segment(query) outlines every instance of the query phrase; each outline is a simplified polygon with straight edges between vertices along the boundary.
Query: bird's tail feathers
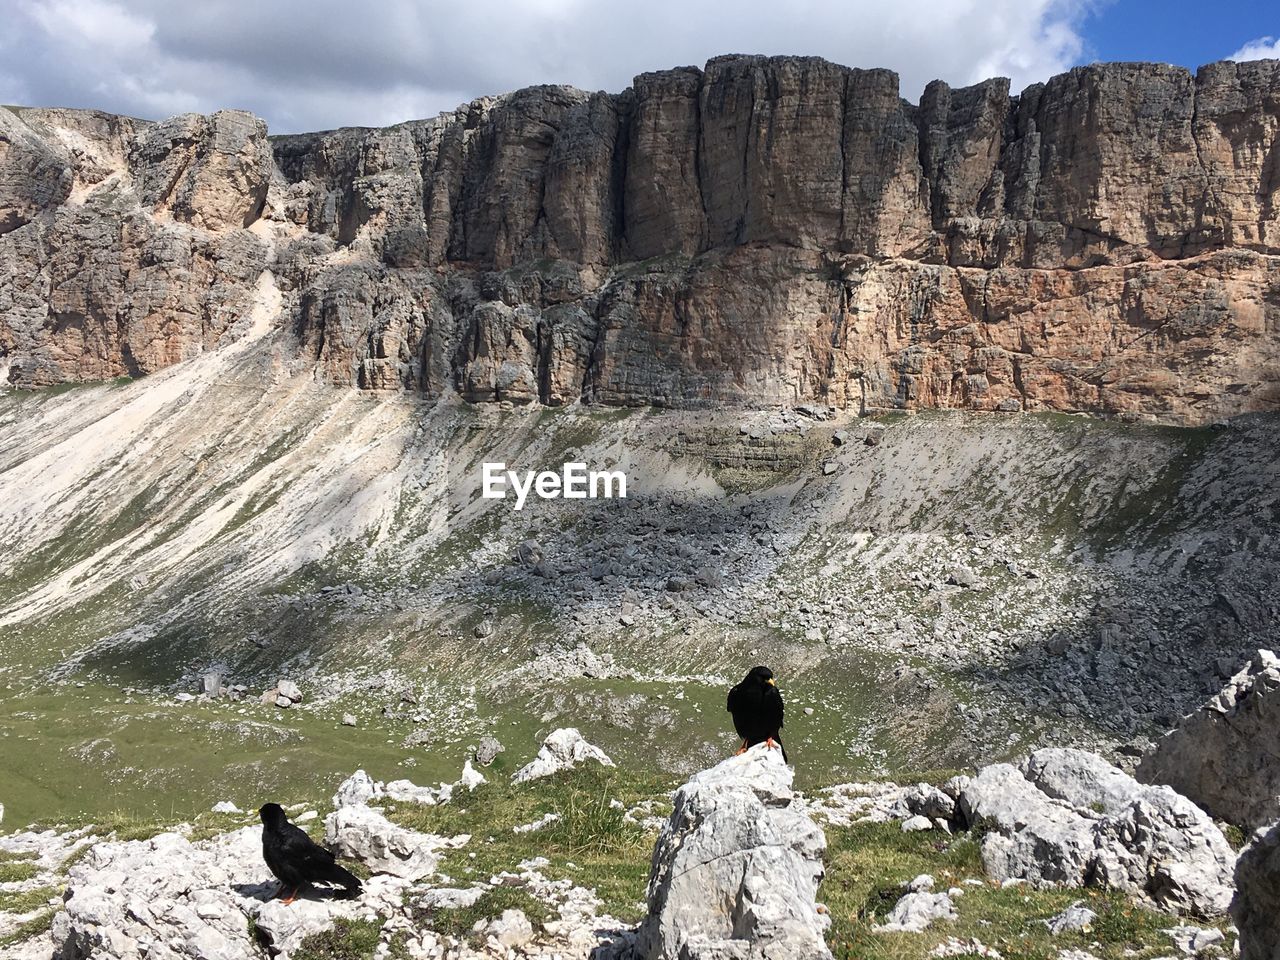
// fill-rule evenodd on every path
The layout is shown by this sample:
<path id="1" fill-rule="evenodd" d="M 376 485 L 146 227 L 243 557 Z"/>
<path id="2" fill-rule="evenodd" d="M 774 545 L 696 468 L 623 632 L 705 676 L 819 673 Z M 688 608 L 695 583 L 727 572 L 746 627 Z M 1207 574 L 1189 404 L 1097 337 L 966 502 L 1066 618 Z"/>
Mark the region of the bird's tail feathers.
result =
<path id="1" fill-rule="evenodd" d="M 326 880 L 332 883 L 340 884 L 345 890 L 348 896 L 358 896 L 362 889 L 362 882 L 353 874 L 335 862 L 330 869 Z"/>

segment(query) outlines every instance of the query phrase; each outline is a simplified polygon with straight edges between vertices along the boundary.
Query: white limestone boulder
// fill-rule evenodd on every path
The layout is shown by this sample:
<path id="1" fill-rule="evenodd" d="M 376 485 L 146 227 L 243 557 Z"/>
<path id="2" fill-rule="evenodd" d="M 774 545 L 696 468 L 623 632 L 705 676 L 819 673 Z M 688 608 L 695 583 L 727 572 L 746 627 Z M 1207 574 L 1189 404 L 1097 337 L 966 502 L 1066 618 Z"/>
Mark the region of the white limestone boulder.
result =
<path id="1" fill-rule="evenodd" d="M 413 881 L 435 874 L 440 851 L 465 845 L 470 838 L 466 835 L 450 838 L 417 832 L 395 825 L 379 812 L 367 806 L 357 804 L 344 806 L 330 814 L 325 820 L 325 841 L 336 855 L 361 861 L 374 871 Z"/>
<path id="2" fill-rule="evenodd" d="M 1018 767 L 999 763 L 983 769 L 960 789 L 958 806 L 962 819 L 969 825 L 987 828 L 981 851 L 987 872 L 998 881 L 1018 879 L 1041 885 L 1081 886 L 1093 883 L 1143 897 L 1173 913 L 1209 916 L 1224 914 L 1231 899 L 1235 855 L 1218 827 L 1204 811 L 1168 787 L 1143 785 L 1094 754 L 1079 750 L 1052 748 L 1034 752 Z"/>
<path id="3" fill-rule="evenodd" d="M 815 960 L 830 956 L 823 938 L 829 921 L 814 901 L 822 875 L 826 836 L 795 799 L 791 787 L 793 774 L 777 752 L 761 744 L 695 776 L 675 793 L 673 813 L 662 829 L 655 848 L 648 887 L 648 915 L 637 935 L 636 955 L 645 960 L 714 960 L 725 957 L 778 960 Z"/>
<path id="4" fill-rule="evenodd" d="M 599 748 L 587 742 L 576 728 L 560 728 L 547 736 L 534 760 L 513 774 L 513 782 L 520 783 L 542 778 L 589 761 L 597 762 L 604 766 L 614 766 L 613 761 Z"/>

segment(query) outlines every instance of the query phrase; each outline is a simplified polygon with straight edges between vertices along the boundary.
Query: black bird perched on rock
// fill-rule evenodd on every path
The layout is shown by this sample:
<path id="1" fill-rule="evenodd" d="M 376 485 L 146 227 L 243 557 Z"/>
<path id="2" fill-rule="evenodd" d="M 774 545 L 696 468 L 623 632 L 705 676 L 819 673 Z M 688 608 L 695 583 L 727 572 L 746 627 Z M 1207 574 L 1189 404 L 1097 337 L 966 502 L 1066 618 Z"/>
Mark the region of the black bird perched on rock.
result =
<path id="1" fill-rule="evenodd" d="M 363 886 L 358 878 L 335 862 L 334 854 L 314 842 L 303 830 L 290 823 L 282 807 L 275 803 L 266 803 L 259 812 L 263 825 L 263 852 L 264 860 L 274 876 L 282 882 L 281 893 L 287 890 L 293 891 L 284 903 L 289 904 L 293 902 L 302 888 L 320 882 L 343 886 L 347 896 L 358 896 Z"/>
<path id="2" fill-rule="evenodd" d="M 730 689 L 727 701 L 727 709 L 732 715 L 736 732 L 744 740 L 739 754 L 756 744 L 766 743 L 771 750 L 775 744 L 782 749 L 783 762 L 789 762 L 779 733 L 783 726 L 784 710 L 783 700 L 771 670 L 765 666 L 755 666 L 742 681 Z"/>

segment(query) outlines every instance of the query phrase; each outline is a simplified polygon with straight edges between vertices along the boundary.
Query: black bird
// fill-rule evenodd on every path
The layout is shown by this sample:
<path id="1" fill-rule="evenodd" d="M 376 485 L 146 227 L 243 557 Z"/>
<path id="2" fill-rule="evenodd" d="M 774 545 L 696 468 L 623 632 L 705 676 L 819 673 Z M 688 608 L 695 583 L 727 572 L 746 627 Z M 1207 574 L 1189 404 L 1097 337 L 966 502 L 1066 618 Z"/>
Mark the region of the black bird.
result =
<path id="1" fill-rule="evenodd" d="M 765 666 L 757 666 L 752 669 L 740 683 L 730 689 L 727 701 L 727 710 L 732 714 L 735 730 L 743 740 L 739 754 L 756 744 L 766 743 L 771 750 L 775 744 L 782 749 L 783 762 L 789 762 L 779 733 L 783 726 L 784 710 L 783 700 L 771 670 Z"/>
<path id="2" fill-rule="evenodd" d="M 287 890 L 293 891 L 284 903 L 289 904 L 293 902 L 302 888 L 320 882 L 343 886 L 347 896 L 359 896 L 362 885 L 358 878 L 336 863 L 334 854 L 312 841 L 305 832 L 290 822 L 281 806 L 275 803 L 266 803 L 259 812 L 263 825 L 263 852 L 264 860 L 274 876 L 281 881 L 280 894 Z"/>

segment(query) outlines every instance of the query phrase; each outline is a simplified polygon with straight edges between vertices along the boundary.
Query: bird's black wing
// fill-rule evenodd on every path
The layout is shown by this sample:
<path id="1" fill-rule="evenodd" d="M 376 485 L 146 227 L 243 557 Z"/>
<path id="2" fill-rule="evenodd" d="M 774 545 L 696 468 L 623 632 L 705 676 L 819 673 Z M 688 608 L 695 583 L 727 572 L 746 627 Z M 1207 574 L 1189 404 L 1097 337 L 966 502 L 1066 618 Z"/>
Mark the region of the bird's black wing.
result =
<path id="1" fill-rule="evenodd" d="M 750 738 L 750 727 L 747 715 L 751 712 L 750 699 L 750 694 L 743 684 L 738 684 L 730 689 L 727 699 L 727 710 L 731 713 L 736 733 L 745 740 Z"/>
<path id="2" fill-rule="evenodd" d="M 730 687 L 727 698 L 727 711 L 733 713 L 741 708 L 742 693 L 741 684 Z"/>
<path id="3" fill-rule="evenodd" d="M 323 879 L 330 873 L 336 859 L 331 852 L 315 843 L 304 831 L 292 824 L 286 824 L 279 833 L 279 849 L 282 856 L 303 878 L 309 881 Z"/>
<path id="4" fill-rule="evenodd" d="M 287 883 L 292 882 L 293 874 L 288 865 L 280 848 L 279 838 L 270 829 L 264 829 L 263 842 L 263 854 L 264 860 L 272 874 L 278 879 Z"/>
<path id="5" fill-rule="evenodd" d="M 783 727 L 784 715 L 784 706 L 781 692 L 774 686 L 768 686 L 764 692 L 762 706 L 762 712 L 763 718 L 771 731 L 778 731 Z"/>

